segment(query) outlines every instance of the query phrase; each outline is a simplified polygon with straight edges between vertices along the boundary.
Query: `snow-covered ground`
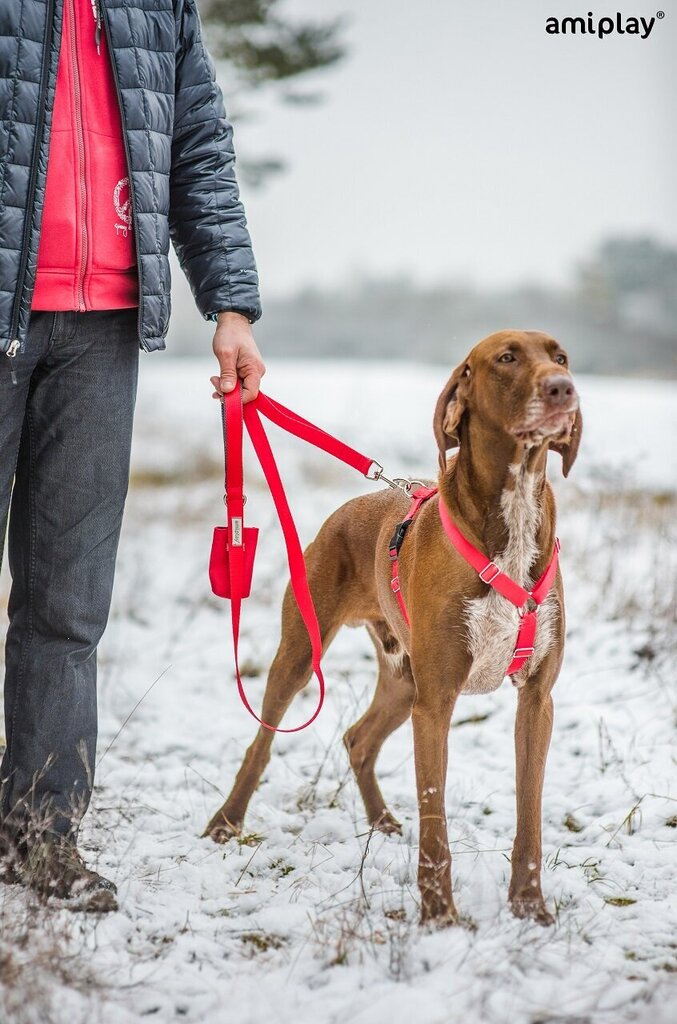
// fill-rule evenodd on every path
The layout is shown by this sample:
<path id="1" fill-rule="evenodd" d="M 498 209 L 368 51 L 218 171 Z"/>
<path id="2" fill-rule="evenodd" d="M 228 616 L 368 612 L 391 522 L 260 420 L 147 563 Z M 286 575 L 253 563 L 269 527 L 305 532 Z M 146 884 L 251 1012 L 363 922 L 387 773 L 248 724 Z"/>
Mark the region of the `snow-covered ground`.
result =
<path id="1" fill-rule="evenodd" d="M 576 1024 L 671 1023 L 677 1016 L 677 791 L 674 744 L 677 707 L 674 660 L 675 550 L 669 534 L 674 522 L 677 385 L 663 382 L 579 379 L 586 427 L 580 458 L 568 482 L 560 480 L 558 458 L 551 455 L 559 506 L 569 626 L 566 660 L 555 692 L 556 718 L 544 796 L 544 893 L 558 920 L 552 930 L 513 919 L 506 904 L 514 814 L 512 727 L 516 694 L 508 682 L 490 696 L 461 698 L 452 724 L 447 798 L 457 905 L 477 926 L 428 934 L 417 927 L 417 819 L 410 726 L 402 727 L 385 746 L 379 765 L 386 799 L 404 825 L 403 838 L 370 835 L 340 737 L 366 706 L 375 674 L 373 652 L 364 631 L 343 631 L 325 659 L 328 699 L 318 722 L 304 733 L 276 738 L 273 759 L 251 804 L 245 837 L 222 848 L 198 836 L 227 791 L 256 726 L 239 702 L 233 681 L 227 604 L 212 596 L 206 572 L 213 525 L 223 522 L 219 407 L 211 398 L 212 358 L 181 362 L 157 354 L 142 359 L 133 470 L 110 624 L 100 648 L 100 753 L 95 798 L 82 835 L 87 856 L 119 884 L 121 912 L 99 921 L 42 909 L 19 887 L 0 891 L 0 1020 L 115 1024 L 145 1020 L 293 1024 L 412 1024 Z M 265 390 L 384 463 L 388 475 L 434 475 L 437 455 L 430 428 L 433 404 L 450 368 L 270 361 Z M 262 527 L 252 599 L 245 604 L 242 649 L 251 701 L 259 707 L 267 668 L 275 649 L 286 570 L 282 542 L 257 468 L 249 457 L 247 521 Z M 349 469 L 270 428 L 304 543 L 339 502 L 375 487 Z M 287 725 L 302 720 L 314 706 L 317 691 L 311 685 L 292 707 Z M 8 583 L 5 567 L 0 592 L 5 601 Z"/>

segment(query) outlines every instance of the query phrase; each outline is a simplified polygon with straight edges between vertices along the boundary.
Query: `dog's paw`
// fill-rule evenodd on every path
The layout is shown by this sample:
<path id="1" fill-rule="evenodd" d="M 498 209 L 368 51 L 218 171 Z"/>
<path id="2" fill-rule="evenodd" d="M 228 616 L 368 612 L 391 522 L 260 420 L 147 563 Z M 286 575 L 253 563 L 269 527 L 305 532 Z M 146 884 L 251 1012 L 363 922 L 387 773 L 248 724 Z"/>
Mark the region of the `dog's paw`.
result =
<path id="1" fill-rule="evenodd" d="M 429 932 L 433 932 L 454 926 L 466 926 L 466 920 L 459 915 L 455 908 L 453 908 L 442 913 L 432 914 L 428 913 L 424 910 L 420 914 L 419 924 L 422 930 Z"/>
<path id="2" fill-rule="evenodd" d="M 377 819 L 372 824 L 372 828 L 387 835 L 402 835 L 402 826 L 387 809 L 384 809 Z"/>
<path id="3" fill-rule="evenodd" d="M 219 811 L 209 823 L 202 835 L 203 838 L 209 838 L 219 844 L 224 844 L 240 835 L 241 831 L 241 827 L 231 822 Z"/>
<path id="4" fill-rule="evenodd" d="M 518 919 L 529 919 L 543 926 L 550 926 L 555 924 L 555 918 L 547 909 L 543 899 L 522 899 L 514 898 L 510 904 L 512 912 Z"/>

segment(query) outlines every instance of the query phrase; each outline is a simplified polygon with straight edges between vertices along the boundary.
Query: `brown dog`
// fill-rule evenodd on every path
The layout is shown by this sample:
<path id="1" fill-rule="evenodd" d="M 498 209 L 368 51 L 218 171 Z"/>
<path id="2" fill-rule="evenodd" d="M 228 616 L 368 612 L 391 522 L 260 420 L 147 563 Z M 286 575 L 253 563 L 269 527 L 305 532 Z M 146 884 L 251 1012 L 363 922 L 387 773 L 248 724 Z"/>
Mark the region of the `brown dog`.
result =
<path id="1" fill-rule="evenodd" d="M 565 477 L 576 457 L 582 426 L 578 400 L 563 349 L 555 339 L 539 332 L 503 331 L 481 341 L 453 373 L 437 403 L 433 422 L 440 458 L 439 497 L 427 501 L 409 529 L 400 555 L 400 579 L 412 629 L 406 624 L 390 586 L 389 538 L 408 510 L 409 499 L 400 491 L 383 491 L 349 501 L 329 517 L 306 552 L 308 577 L 326 650 L 341 625 L 366 625 L 376 647 L 379 671 L 375 695 L 368 710 L 343 737 L 371 825 L 387 833 L 402 831 L 385 804 L 374 773 L 376 758 L 386 737 L 412 715 L 420 825 L 419 880 L 422 922 L 453 923 L 458 919 L 453 900 L 445 804 L 448 730 L 456 698 L 461 693 L 489 693 L 500 685 L 511 659 L 518 628 L 518 609 L 486 584 L 452 546 L 442 528 L 436 503 L 443 500 L 464 536 L 522 586 L 530 588 L 547 566 L 555 540 L 555 503 L 545 472 L 548 448 L 561 452 Z M 509 897 L 514 914 L 552 924 L 541 893 L 541 798 L 553 713 L 551 692 L 561 666 L 565 628 L 562 584 L 560 573 L 539 611 L 535 652 L 512 680 L 518 689 L 516 748 L 517 825 Z M 281 642 L 270 670 L 262 708 L 262 719 L 277 727 L 292 700 L 310 679 L 310 644 L 289 587 L 283 605 Z M 273 733 L 261 727 L 244 758 L 229 797 L 204 832 L 217 842 L 225 842 L 240 831 L 248 804 L 269 759 Z M 447 462 L 447 450 L 457 445 L 459 453 Z"/>

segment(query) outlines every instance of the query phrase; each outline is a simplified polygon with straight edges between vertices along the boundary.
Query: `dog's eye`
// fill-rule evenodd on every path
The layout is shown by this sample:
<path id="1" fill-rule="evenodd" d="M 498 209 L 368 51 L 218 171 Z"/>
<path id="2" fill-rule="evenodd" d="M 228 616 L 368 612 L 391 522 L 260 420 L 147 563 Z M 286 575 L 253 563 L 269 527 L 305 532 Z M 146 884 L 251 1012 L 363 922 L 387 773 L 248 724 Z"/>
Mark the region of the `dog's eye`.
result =
<path id="1" fill-rule="evenodd" d="M 567 357 L 564 353 L 560 353 L 555 356 L 554 361 L 560 365 L 567 365 Z"/>
<path id="2" fill-rule="evenodd" d="M 516 361 L 514 355 L 510 352 L 505 352 L 499 357 L 498 362 L 503 363 L 508 363 Z"/>

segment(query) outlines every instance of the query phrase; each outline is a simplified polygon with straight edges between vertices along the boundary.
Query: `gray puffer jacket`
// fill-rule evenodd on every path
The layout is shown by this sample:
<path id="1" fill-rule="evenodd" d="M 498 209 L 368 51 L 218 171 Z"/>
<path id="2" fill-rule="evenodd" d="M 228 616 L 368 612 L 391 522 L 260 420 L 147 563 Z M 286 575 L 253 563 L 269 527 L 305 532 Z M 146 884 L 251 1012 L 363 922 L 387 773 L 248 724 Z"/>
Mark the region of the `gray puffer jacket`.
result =
<path id="1" fill-rule="evenodd" d="M 210 320 L 218 310 L 238 310 L 254 321 L 261 315 L 256 266 L 234 172 L 232 129 L 226 115 L 212 60 L 205 47 L 195 0 L 102 0 L 102 12 L 120 104 L 130 180 L 140 282 L 139 343 L 146 350 L 164 349 L 170 314 L 169 242 L 171 238 L 201 314 Z M 36 269 L 63 11 L 63 0 L 0 0 L 0 351 L 24 350 Z"/>

